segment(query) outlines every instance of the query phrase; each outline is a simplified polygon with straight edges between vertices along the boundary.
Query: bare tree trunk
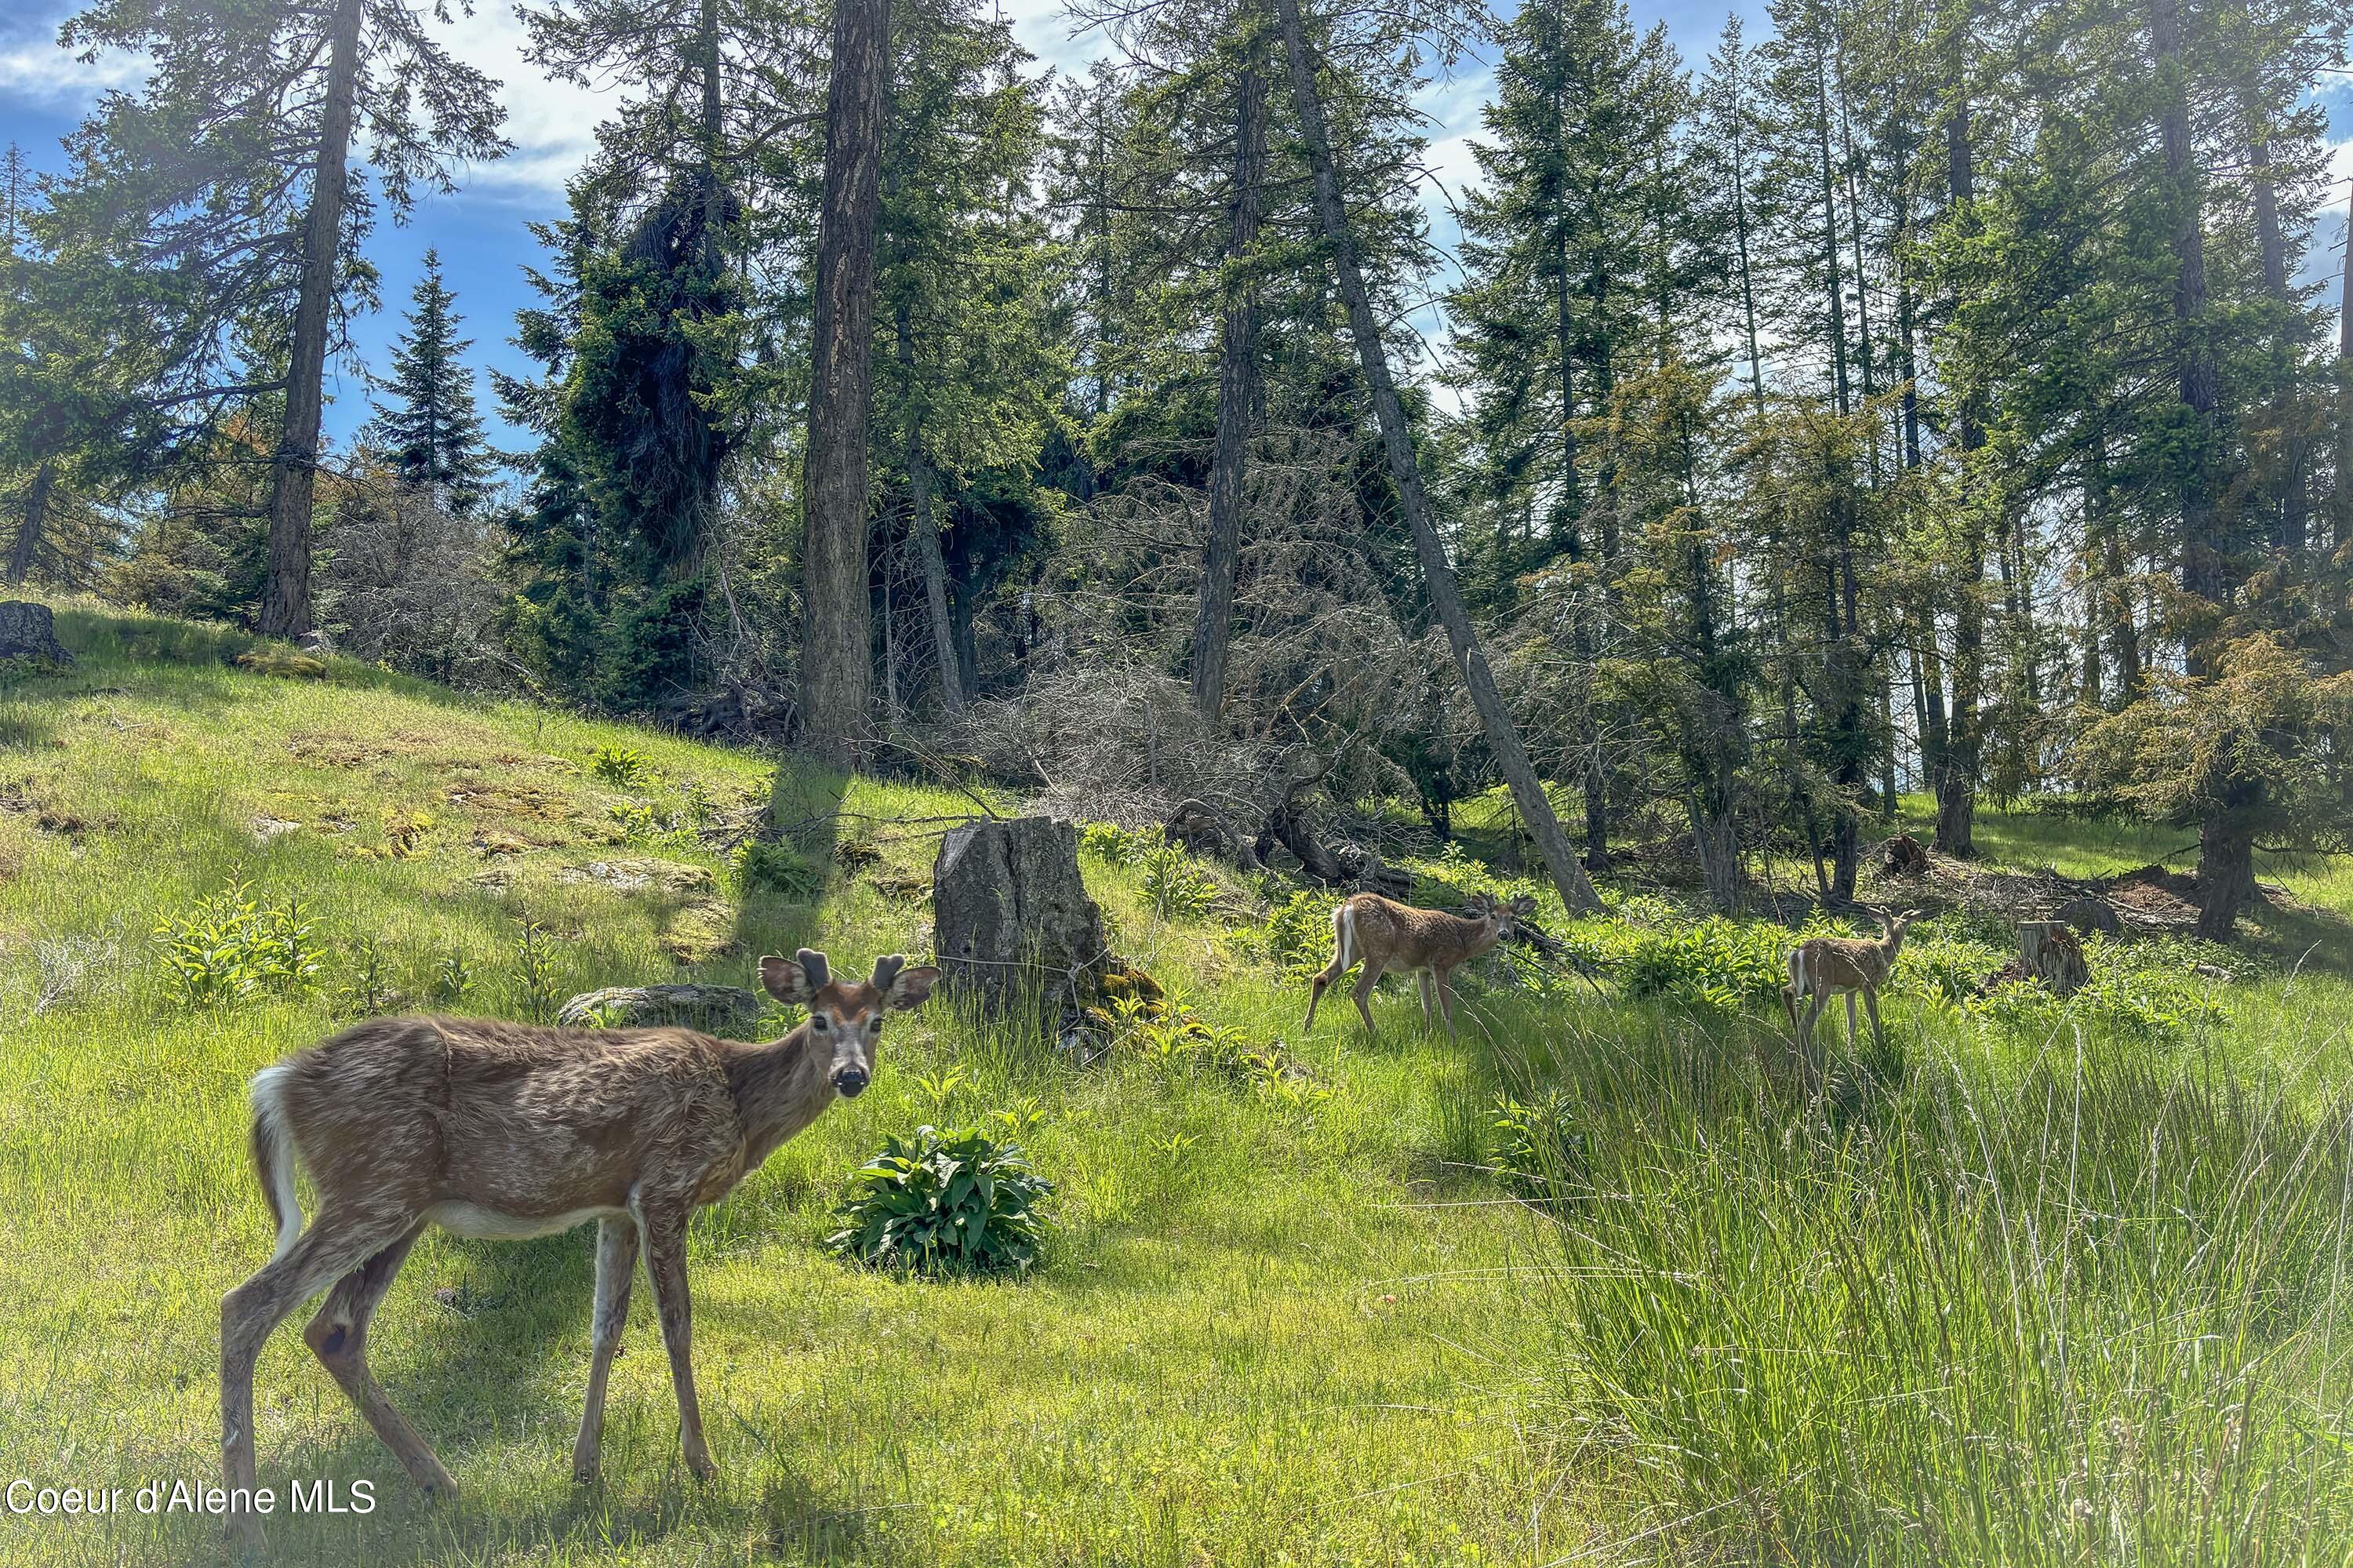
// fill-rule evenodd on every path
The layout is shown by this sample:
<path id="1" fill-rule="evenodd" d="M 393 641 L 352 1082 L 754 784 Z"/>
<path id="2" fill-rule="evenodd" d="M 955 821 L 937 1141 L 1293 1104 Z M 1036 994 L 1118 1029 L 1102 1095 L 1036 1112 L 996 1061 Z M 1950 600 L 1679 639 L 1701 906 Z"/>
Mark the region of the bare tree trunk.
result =
<path id="1" fill-rule="evenodd" d="M 1343 205 L 1329 135 L 1300 16 L 1300 0 L 1277 0 L 1298 117 L 1314 175 L 1315 204 L 1373 401 L 1391 477 L 1411 530 L 1431 604 L 1445 630 L 1493 753 L 1567 909 L 1585 913 L 1600 907 L 1591 884 L 1578 865 L 1496 687 L 1438 536 L 1361 270 L 1356 246 Z"/>
<path id="2" fill-rule="evenodd" d="M 1226 304 L 1222 332 L 1217 422 L 1208 500 L 1208 530 L 1190 663 L 1192 705 L 1203 721 L 1215 725 L 1221 711 L 1230 638 L 1257 350 L 1257 302 L 1254 283 L 1244 281 Z M 1237 143 L 1227 256 L 1229 270 L 1248 267 L 1257 241 L 1266 135 L 1265 82 L 1254 65 L 1245 65 L 1237 84 Z"/>
<path id="3" fill-rule="evenodd" d="M 364 0 L 337 0 L 332 26 L 331 51 L 290 355 L 284 424 L 273 459 L 266 584 L 259 620 L 264 634 L 294 638 L 313 629 L 311 587 L 311 526 L 322 412 L 324 360 L 338 269 Z"/>
<path id="4" fill-rule="evenodd" d="M 46 527 L 48 506 L 54 485 L 56 463 L 54 459 L 45 459 L 38 466 L 28 488 L 19 525 L 9 557 L 8 580 L 12 587 L 22 587 L 36 560 Z"/>
<path id="5" fill-rule="evenodd" d="M 2281 313 L 2274 339 L 2274 403 L 2279 431 L 2281 472 L 2278 477 L 2279 542 L 2292 555 L 2302 555 L 2307 541 L 2309 507 L 2306 440 L 2297 393 L 2297 368 L 2291 324 L 2296 317 L 2296 300 L 2290 285 L 2268 143 L 2259 137 L 2250 149 L 2255 170 L 2253 208 L 2265 286 Z"/>
<path id="6" fill-rule="evenodd" d="M 858 766 L 870 736 L 871 668 L 867 546 L 871 333 L 890 16 L 890 0 L 836 0 L 824 181 L 818 226 L 805 516 L 801 743 L 828 766 L 847 769 Z"/>
<path id="7" fill-rule="evenodd" d="M 2337 366 L 2338 393 L 2335 486 L 2332 501 L 2333 545 L 2340 549 L 2353 540 L 2353 204 L 2348 204 L 2347 258 L 2340 299 L 2340 344 Z"/>
<path id="8" fill-rule="evenodd" d="M 1938 806 L 1932 846 L 1938 852 L 1963 858 L 1972 855 L 1974 815 L 1983 741 L 1979 707 L 1983 683 L 1983 535 L 1973 509 L 1963 524 L 1960 558 L 1955 570 L 1955 622 L 1950 705 L 1935 786 Z M 1947 185 L 1952 206 L 1964 211 L 1975 196 L 1969 102 L 1957 51 L 1965 47 L 1966 28 L 1955 35 L 1954 88 L 1958 95 L 1947 128 Z M 1963 397 L 1957 418 L 1965 471 L 1985 442 L 1980 412 L 1971 397 Z"/>

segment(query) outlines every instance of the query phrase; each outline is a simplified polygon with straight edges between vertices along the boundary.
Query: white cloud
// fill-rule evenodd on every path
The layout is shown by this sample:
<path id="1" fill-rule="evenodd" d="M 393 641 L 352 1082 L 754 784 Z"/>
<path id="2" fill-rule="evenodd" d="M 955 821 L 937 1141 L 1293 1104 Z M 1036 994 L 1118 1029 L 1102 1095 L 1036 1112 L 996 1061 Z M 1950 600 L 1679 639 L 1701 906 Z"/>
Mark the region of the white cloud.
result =
<path id="1" fill-rule="evenodd" d="M 464 179 L 471 188 L 555 195 L 594 151 L 596 125 L 612 111 L 617 96 L 553 80 L 523 58 L 528 37 L 512 9 L 498 0 L 482 0 L 471 16 L 453 12 L 451 25 L 429 28 L 453 57 L 500 81 L 499 99 L 508 112 L 503 132 L 515 148 L 503 160 L 470 167 Z"/>
<path id="2" fill-rule="evenodd" d="M 0 91 L 41 108 L 73 110 L 94 101 L 102 90 L 138 82 L 146 72 L 143 59 L 122 52 L 109 53 L 88 65 L 56 44 L 53 25 L 0 45 Z"/>

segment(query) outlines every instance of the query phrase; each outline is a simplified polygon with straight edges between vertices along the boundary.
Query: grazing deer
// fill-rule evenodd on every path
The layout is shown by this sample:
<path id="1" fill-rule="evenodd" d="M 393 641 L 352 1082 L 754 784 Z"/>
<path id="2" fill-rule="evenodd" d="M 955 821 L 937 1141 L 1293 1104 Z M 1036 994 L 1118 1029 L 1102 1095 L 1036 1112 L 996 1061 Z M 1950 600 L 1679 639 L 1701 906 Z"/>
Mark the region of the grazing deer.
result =
<path id="1" fill-rule="evenodd" d="M 1871 912 L 1883 928 L 1882 939 L 1819 938 L 1806 940 L 1791 950 L 1788 962 L 1789 980 L 1782 995 L 1810 1081 L 1820 1084 L 1823 1063 L 1813 1045 L 1813 1033 L 1820 1012 L 1834 995 L 1845 995 L 1850 1049 L 1856 1036 L 1855 1000 L 1860 993 L 1873 1028 L 1876 1044 L 1883 1051 L 1886 1045 L 1875 1000 L 1878 988 L 1887 981 L 1909 924 L 1921 913 L 1915 909 L 1892 917 L 1876 910 Z M 1799 1010 L 1800 1000 L 1808 1002 L 1801 1020 Z"/>
<path id="2" fill-rule="evenodd" d="M 1426 1028 L 1431 1021 L 1433 990 L 1449 1039 L 1456 1037 L 1451 1013 L 1451 971 L 1483 955 L 1536 908 L 1533 898 L 1523 896 L 1503 904 L 1492 893 L 1474 894 L 1468 906 L 1478 912 L 1473 918 L 1408 906 L 1368 893 L 1356 895 L 1335 908 L 1333 920 L 1336 949 L 1324 969 L 1314 977 L 1311 1002 L 1302 1031 L 1310 1029 L 1325 988 L 1360 960 L 1363 966 L 1353 997 L 1369 1035 L 1377 1033 L 1367 1002 L 1376 984 L 1385 970 L 1416 971 Z"/>
<path id="3" fill-rule="evenodd" d="M 406 1017 L 367 1020 L 259 1073 L 252 1082 L 251 1158 L 279 1230 L 273 1259 L 222 1299 L 221 1386 L 225 1478 L 233 1538 L 257 1544 L 259 1522 L 236 1501 L 257 1486 L 251 1380 L 263 1340 L 288 1312 L 330 1284 L 333 1287 L 304 1339 L 421 1490 L 453 1493 L 452 1478 L 371 1378 L 364 1353 L 369 1319 L 415 1241 L 428 1224 L 470 1237 L 519 1241 L 598 1221 L 590 1365 L 585 1410 L 573 1456 L 575 1480 L 596 1478 L 607 1381 L 626 1319 L 634 1265 L 642 1248 L 659 1311 L 680 1412 L 684 1462 L 698 1478 L 714 1473 L 702 1427 L 691 1360 L 691 1308 L 683 1244 L 691 1213 L 720 1199 L 830 1105 L 868 1086 L 884 1013 L 921 1006 L 942 973 L 885 956 L 864 984 L 833 980 L 823 954 L 801 948 L 796 961 L 764 956 L 758 968 L 770 995 L 809 1014 L 783 1039 L 761 1045 L 725 1041 L 678 1028 L 565 1030 L 484 1021 Z M 297 1163 L 314 1184 L 319 1207 L 306 1229 L 296 1202 Z"/>

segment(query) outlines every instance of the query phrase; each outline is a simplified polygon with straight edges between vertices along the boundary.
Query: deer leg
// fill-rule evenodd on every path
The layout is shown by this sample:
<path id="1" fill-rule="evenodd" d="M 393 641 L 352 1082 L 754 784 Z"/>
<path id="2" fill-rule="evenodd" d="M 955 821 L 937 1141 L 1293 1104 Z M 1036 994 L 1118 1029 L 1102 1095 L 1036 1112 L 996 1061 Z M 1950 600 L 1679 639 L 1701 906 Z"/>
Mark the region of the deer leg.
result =
<path id="1" fill-rule="evenodd" d="M 1847 1044 L 1850 1051 L 1854 1048 L 1858 1033 L 1856 992 L 1849 991 L 1845 993 L 1845 1006 L 1848 1022 Z"/>
<path id="2" fill-rule="evenodd" d="M 1816 991 L 1810 995 L 1801 1019 L 1799 1033 L 1799 1051 L 1810 1093 L 1819 1093 L 1823 1075 L 1824 1063 L 1817 1044 L 1816 1034 L 1820 1015 L 1827 1004 L 1828 995 Z"/>
<path id="3" fill-rule="evenodd" d="M 1451 1015 L 1453 994 L 1451 984 L 1451 975 L 1443 971 L 1432 970 L 1433 988 L 1437 996 L 1440 1014 L 1450 1044 L 1458 1040 L 1455 1024 Z"/>
<path id="4" fill-rule="evenodd" d="M 225 1488 L 234 1499 L 241 1489 L 248 1498 L 258 1485 L 253 1428 L 253 1375 L 259 1351 L 273 1328 L 295 1307 L 407 1234 L 416 1222 L 410 1214 L 388 1224 L 381 1215 L 323 1209 L 290 1247 L 223 1298 L 221 1308 L 221 1404 Z M 232 1499 L 226 1528 L 232 1542 L 250 1550 L 261 1545 L 260 1527 L 252 1510 L 237 1507 Z"/>
<path id="5" fill-rule="evenodd" d="M 1353 999 L 1363 1021 L 1367 1035 L 1377 1038 L 1377 1032 L 1369 1010 L 1368 1000 L 1383 970 L 1383 965 L 1368 958 L 1365 962 L 1357 983 L 1353 990 Z"/>
<path id="6" fill-rule="evenodd" d="M 598 1472 L 601 1433 L 608 1371 L 622 1339 L 639 1245 L 637 1223 L 628 1216 L 607 1216 L 599 1224 L 592 1330 L 592 1360 L 585 1407 L 574 1454 L 574 1478 L 583 1484 L 595 1481 Z"/>
<path id="7" fill-rule="evenodd" d="M 304 1331 L 305 1340 L 385 1445 L 401 1463 L 415 1485 L 428 1497 L 454 1496 L 457 1486 L 434 1452 L 391 1404 L 373 1378 L 366 1362 L 366 1337 L 372 1315 L 421 1231 L 420 1224 L 342 1277 Z"/>
<path id="8" fill-rule="evenodd" d="M 1876 1047 L 1883 1054 L 1886 1049 L 1883 1031 L 1875 1003 L 1875 991 L 1866 987 L 1862 993 L 1864 1007 L 1873 1029 Z"/>
<path id="9" fill-rule="evenodd" d="M 708 1478 L 717 1472 L 705 1443 L 691 1362 L 691 1308 L 684 1254 L 684 1215 L 647 1216 L 643 1222 L 643 1243 L 679 1404 L 682 1450 L 688 1468 L 699 1478 Z"/>
<path id="10" fill-rule="evenodd" d="M 1428 969 L 1416 970 L 1417 990 L 1424 1021 L 1425 1032 L 1436 1022 L 1433 1012 L 1434 971 Z"/>

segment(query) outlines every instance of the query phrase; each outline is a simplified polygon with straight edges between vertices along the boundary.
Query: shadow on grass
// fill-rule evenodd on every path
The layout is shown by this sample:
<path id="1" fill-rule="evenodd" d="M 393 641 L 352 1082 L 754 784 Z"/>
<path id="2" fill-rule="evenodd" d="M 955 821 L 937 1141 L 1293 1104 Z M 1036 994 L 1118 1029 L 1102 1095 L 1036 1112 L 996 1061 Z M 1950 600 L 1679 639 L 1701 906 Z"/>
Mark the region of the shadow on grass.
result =
<path id="1" fill-rule="evenodd" d="M 747 962 L 765 953 L 789 954 L 817 938 L 840 828 L 840 814 L 849 784 L 849 777 L 788 758 L 779 760 L 771 783 L 769 799 L 753 836 L 754 843 L 781 845 L 806 873 L 805 880 L 796 874 L 781 879 L 755 874 L 756 856 L 750 861 L 741 880 L 734 926 L 734 950 Z"/>

